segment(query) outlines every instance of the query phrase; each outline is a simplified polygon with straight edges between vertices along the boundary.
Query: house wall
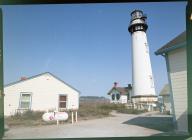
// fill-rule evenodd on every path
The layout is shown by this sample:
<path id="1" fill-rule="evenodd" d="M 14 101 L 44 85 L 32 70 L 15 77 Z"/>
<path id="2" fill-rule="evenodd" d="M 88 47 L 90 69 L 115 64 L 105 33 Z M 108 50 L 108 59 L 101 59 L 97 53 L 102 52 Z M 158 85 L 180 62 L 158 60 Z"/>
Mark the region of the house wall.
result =
<path id="1" fill-rule="evenodd" d="M 116 97 L 115 100 L 112 100 L 112 93 L 110 96 L 110 103 L 123 103 L 121 104 L 127 103 L 127 95 L 121 95 L 119 100 L 116 100 Z"/>
<path id="2" fill-rule="evenodd" d="M 169 112 L 172 113 L 171 108 L 171 104 L 170 99 L 171 101 L 170 96 L 163 96 L 163 102 L 165 106 L 165 110 L 167 111 L 171 111 Z"/>
<path id="3" fill-rule="evenodd" d="M 6 116 L 14 114 L 17 109 L 18 109 L 19 105 L 20 93 L 23 92 L 31 92 L 32 94 L 32 100 L 31 109 L 34 110 L 40 110 L 45 111 L 49 109 L 53 109 L 57 110 L 58 108 L 59 102 L 59 94 L 66 94 L 67 96 L 67 109 L 74 109 L 74 108 L 78 109 L 79 107 L 79 93 L 75 90 L 70 87 L 57 79 L 51 75 L 47 73 L 38 77 L 9 86 L 5 87 L 4 90 L 5 97 L 4 98 L 4 113 Z"/>
<path id="4" fill-rule="evenodd" d="M 174 106 L 175 113 L 175 117 L 177 121 L 177 129 L 180 131 L 188 131 L 187 111 L 187 73 L 186 54 L 186 49 L 184 48 L 179 48 L 181 49 L 177 49 L 168 53 L 169 69 L 171 83 L 173 96 Z"/>
<path id="5" fill-rule="evenodd" d="M 121 95 L 120 100 L 120 102 L 124 104 L 125 103 L 127 103 L 127 95 Z"/>

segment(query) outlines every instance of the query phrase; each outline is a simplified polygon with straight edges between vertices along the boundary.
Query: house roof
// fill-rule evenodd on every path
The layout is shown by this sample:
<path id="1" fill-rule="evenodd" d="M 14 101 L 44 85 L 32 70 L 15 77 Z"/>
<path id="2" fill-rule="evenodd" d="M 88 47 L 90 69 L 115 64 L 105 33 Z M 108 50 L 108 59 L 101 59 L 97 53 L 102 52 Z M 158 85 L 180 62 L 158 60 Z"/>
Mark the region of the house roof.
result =
<path id="1" fill-rule="evenodd" d="M 112 91 L 116 89 L 121 95 L 127 95 L 129 91 L 129 88 L 127 87 L 113 87 L 108 93 L 108 95 L 110 95 Z"/>
<path id="2" fill-rule="evenodd" d="M 183 32 L 170 41 L 155 52 L 156 55 L 158 55 L 169 52 L 169 51 L 179 48 L 187 46 L 186 45 L 186 31 Z"/>
<path id="3" fill-rule="evenodd" d="M 170 94 L 170 88 L 169 84 L 166 84 L 161 91 L 159 95 L 160 96 L 169 96 Z"/>
<path id="4" fill-rule="evenodd" d="M 80 93 L 80 91 L 76 89 L 67 83 L 62 80 L 51 73 L 49 72 L 44 72 L 46 73 L 37 74 L 39 75 L 32 76 L 28 78 L 14 82 L 8 84 L 3 87 L 8 87 L 16 84 L 30 80 L 41 76 L 47 74 L 48 74 L 52 76 L 61 82 L 73 89 Z"/>

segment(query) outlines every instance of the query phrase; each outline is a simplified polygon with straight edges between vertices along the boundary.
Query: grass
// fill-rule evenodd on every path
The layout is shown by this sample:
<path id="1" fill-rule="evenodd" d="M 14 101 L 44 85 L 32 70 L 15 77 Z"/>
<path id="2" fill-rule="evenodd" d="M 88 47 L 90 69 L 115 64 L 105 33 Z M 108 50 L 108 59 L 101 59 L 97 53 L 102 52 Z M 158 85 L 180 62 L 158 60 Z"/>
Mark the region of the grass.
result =
<path id="1" fill-rule="evenodd" d="M 121 104 L 117 104 L 103 103 L 92 102 L 93 103 L 80 103 L 80 108 L 79 106 L 78 115 L 80 116 L 78 116 L 80 120 L 85 120 L 97 118 L 112 116 L 109 114 L 114 110 L 120 113 L 131 114 L 138 114 L 143 113 L 148 111 L 146 110 L 140 110 L 128 109 L 125 105 Z"/>
<path id="2" fill-rule="evenodd" d="M 9 117 L 6 117 L 5 119 L 5 123 L 9 126 L 33 126 L 42 125 L 53 124 L 53 122 L 46 122 L 42 120 L 42 115 L 45 113 L 41 111 L 25 111 L 27 112 L 22 113 L 24 114 L 18 113 Z"/>
<path id="3" fill-rule="evenodd" d="M 87 120 L 105 117 L 111 116 L 110 113 L 114 110 L 115 110 L 120 113 L 133 114 L 139 114 L 147 111 L 145 110 L 135 110 L 126 108 L 126 106 L 121 104 L 100 103 L 96 102 L 81 102 L 80 105 L 78 112 L 78 120 Z M 8 126 L 32 126 L 45 125 L 56 124 L 56 121 L 46 122 L 42 120 L 42 115 L 45 113 L 41 111 L 27 111 L 22 114 L 16 114 L 12 116 L 8 117 L 5 118 L 5 121 Z M 71 121 L 71 113 L 72 112 L 68 111 L 69 119 L 63 123 L 70 123 Z"/>
<path id="4" fill-rule="evenodd" d="M 101 107 L 105 104 L 97 104 L 96 102 L 94 103 L 81 103 L 78 111 L 79 118 L 80 120 L 84 120 L 98 118 L 110 116 L 110 114 L 111 110 L 107 108 Z"/>

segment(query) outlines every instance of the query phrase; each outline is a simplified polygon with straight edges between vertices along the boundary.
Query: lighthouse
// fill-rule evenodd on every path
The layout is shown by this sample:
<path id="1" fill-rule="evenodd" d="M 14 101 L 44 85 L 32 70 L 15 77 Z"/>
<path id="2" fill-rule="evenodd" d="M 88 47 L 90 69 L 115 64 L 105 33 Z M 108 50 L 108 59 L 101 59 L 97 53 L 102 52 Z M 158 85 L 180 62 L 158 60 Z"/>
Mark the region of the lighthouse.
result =
<path id="1" fill-rule="evenodd" d="M 131 20 L 128 29 L 129 33 L 130 32 L 132 39 L 132 90 L 132 101 L 137 108 L 146 108 L 151 111 L 153 107 L 157 101 L 157 97 L 155 91 L 154 81 L 153 77 L 151 64 L 149 52 L 149 46 L 148 44 L 146 32 L 148 28 L 148 26 L 146 22 L 147 17 L 146 16 L 141 10 L 134 10 L 131 14 Z"/>

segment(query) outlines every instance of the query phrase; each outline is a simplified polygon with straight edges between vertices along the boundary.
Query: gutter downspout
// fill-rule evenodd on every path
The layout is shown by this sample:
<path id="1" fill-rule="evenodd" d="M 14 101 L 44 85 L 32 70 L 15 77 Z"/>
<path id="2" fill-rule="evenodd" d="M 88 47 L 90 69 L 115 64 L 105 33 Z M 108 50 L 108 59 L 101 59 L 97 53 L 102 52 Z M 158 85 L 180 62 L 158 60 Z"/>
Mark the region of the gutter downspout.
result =
<path id="1" fill-rule="evenodd" d="M 166 63 L 167 71 L 168 80 L 170 88 L 170 92 L 171 102 L 171 107 L 172 111 L 173 121 L 175 129 L 177 129 L 177 124 L 176 120 L 175 109 L 173 97 L 172 85 L 171 80 L 170 71 L 170 67 L 169 63 L 168 54 L 166 53 L 161 55 L 165 58 Z"/>

